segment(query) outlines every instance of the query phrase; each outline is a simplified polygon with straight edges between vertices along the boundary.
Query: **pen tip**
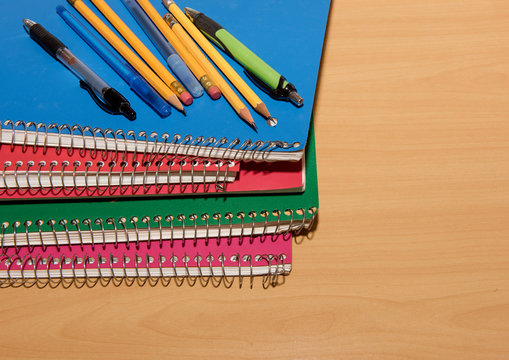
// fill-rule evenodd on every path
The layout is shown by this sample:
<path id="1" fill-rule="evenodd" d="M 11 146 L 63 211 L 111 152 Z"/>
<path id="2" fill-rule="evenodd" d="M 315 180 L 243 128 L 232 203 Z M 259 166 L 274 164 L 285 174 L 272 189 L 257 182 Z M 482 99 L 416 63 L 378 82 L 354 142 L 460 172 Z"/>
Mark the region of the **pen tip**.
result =
<path id="1" fill-rule="evenodd" d="M 120 105 L 119 110 L 126 118 L 132 121 L 134 121 L 136 118 L 136 112 L 131 108 L 129 103 L 125 103 L 125 102 Z"/>
<path id="2" fill-rule="evenodd" d="M 35 22 L 29 19 L 25 18 L 23 20 L 23 25 L 26 30 L 29 30 L 35 23 Z"/>
<path id="3" fill-rule="evenodd" d="M 302 106 L 304 101 L 302 97 L 295 91 L 291 91 L 288 96 L 289 100 L 297 106 Z"/>

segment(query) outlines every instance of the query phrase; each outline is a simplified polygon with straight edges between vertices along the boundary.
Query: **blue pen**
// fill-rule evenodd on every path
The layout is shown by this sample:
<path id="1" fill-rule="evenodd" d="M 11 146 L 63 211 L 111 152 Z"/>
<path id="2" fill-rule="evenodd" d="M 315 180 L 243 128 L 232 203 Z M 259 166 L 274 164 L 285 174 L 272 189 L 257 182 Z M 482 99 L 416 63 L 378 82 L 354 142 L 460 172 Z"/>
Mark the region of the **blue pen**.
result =
<path id="1" fill-rule="evenodd" d="M 201 85 L 189 69 L 185 63 L 166 40 L 140 6 L 135 0 L 121 0 L 140 26 L 144 31 L 161 54 L 166 60 L 169 67 L 180 80 L 194 98 L 202 96 L 204 91 Z"/>
<path id="2" fill-rule="evenodd" d="M 60 4 L 56 9 L 57 12 L 68 25 L 122 78 L 139 97 L 143 100 L 162 118 L 169 116 L 171 113 L 171 107 L 131 66 L 124 62 L 118 57 L 103 43 L 74 16 L 62 6 Z"/>

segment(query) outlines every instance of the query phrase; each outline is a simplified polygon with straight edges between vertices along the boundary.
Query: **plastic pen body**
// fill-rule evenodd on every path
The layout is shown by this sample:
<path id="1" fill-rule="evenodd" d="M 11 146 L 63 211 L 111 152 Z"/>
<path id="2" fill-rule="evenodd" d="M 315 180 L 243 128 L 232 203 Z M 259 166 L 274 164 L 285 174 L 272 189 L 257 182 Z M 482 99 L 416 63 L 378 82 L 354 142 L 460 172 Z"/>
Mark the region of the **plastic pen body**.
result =
<path id="1" fill-rule="evenodd" d="M 55 55 L 57 59 L 61 62 L 72 72 L 80 79 L 87 83 L 94 91 L 98 96 L 104 100 L 103 94 L 110 86 L 89 68 L 80 60 L 75 56 L 72 53 L 68 48 L 61 48 L 57 50 Z"/>
<path id="2" fill-rule="evenodd" d="M 57 12 L 71 29 L 77 33 L 126 83 L 128 83 L 132 91 L 134 92 L 144 101 L 161 117 L 168 117 L 171 113 L 171 107 L 134 69 L 124 62 L 117 56 L 75 17 L 62 6 L 57 6 Z"/>
<path id="3" fill-rule="evenodd" d="M 121 114 L 132 120 L 136 119 L 136 114 L 128 102 L 123 96 L 110 86 L 71 52 L 66 46 L 50 33 L 41 25 L 29 19 L 23 19 L 23 25 L 32 39 L 38 43 L 42 47 L 52 56 L 62 63 L 82 81 L 92 91 L 103 101 L 100 104 L 97 99 L 94 99 L 102 109 L 113 114 Z"/>
<path id="4" fill-rule="evenodd" d="M 184 86 L 190 92 L 192 96 L 196 98 L 203 95 L 203 88 L 184 62 L 159 31 L 135 0 L 121 0 L 144 31 L 166 61 L 168 65 L 175 75 L 180 79 Z"/>

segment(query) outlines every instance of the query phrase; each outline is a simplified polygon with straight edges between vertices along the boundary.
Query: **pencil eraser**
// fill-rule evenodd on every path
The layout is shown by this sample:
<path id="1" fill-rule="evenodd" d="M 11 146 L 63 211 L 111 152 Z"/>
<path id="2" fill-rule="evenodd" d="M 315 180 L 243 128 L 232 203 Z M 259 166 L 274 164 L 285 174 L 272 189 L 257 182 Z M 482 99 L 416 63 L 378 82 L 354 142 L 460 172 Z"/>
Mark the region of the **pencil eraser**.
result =
<path id="1" fill-rule="evenodd" d="M 210 87 L 207 92 L 210 97 L 214 100 L 216 100 L 220 98 L 221 96 L 221 92 L 217 86 L 214 85 Z"/>
<path id="2" fill-rule="evenodd" d="M 184 105 L 188 106 L 192 104 L 193 102 L 193 98 L 189 92 L 186 91 L 180 94 L 180 100 Z"/>

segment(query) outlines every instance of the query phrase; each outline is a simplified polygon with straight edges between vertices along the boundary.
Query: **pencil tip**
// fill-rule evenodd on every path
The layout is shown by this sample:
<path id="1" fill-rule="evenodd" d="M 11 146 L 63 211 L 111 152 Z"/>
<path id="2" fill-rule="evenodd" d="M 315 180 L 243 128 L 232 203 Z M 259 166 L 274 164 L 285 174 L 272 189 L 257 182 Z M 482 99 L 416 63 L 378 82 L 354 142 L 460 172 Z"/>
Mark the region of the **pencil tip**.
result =
<path id="1" fill-rule="evenodd" d="M 256 125 L 248 108 L 247 107 L 243 107 L 238 113 L 241 118 L 246 122 L 256 131 L 258 129 Z"/>
<path id="2" fill-rule="evenodd" d="M 177 95 L 173 94 L 168 98 L 168 102 L 178 110 L 182 112 L 184 111 L 184 108 Z"/>
<path id="3" fill-rule="evenodd" d="M 267 119 L 272 117 L 265 104 L 263 102 L 256 105 L 255 110 L 265 118 Z"/>

